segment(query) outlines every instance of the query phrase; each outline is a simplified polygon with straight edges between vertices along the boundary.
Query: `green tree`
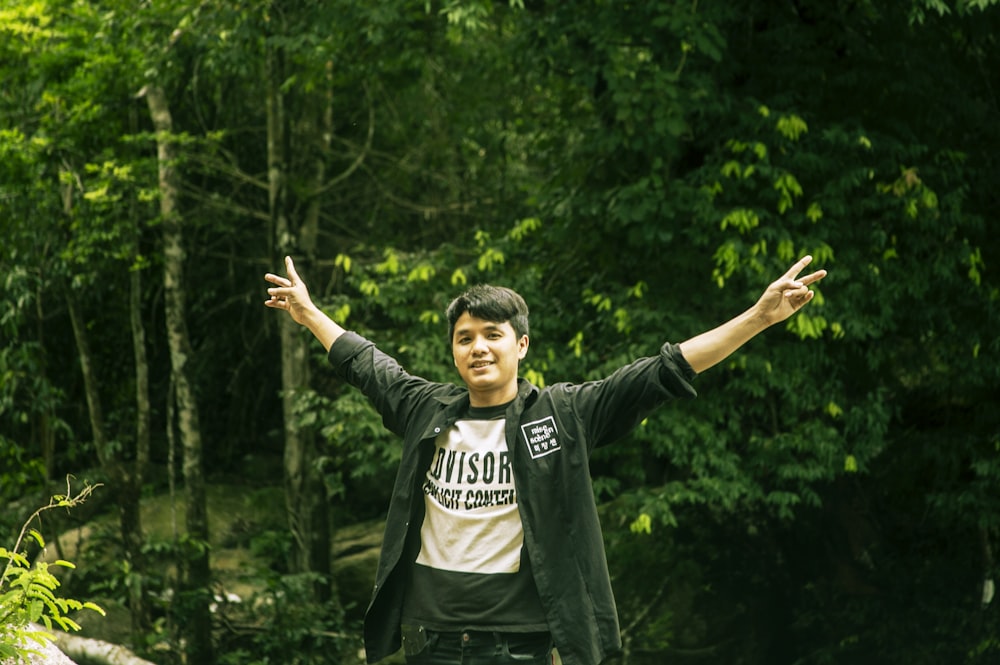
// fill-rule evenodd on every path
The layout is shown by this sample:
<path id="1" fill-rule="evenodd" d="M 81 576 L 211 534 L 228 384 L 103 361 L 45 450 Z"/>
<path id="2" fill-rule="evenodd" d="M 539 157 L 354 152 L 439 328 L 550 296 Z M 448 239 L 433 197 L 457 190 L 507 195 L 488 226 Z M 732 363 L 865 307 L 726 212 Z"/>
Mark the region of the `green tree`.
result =
<path id="1" fill-rule="evenodd" d="M 205 477 L 243 475 L 262 457 L 286 458 L 292 545 L 280 571 L 324 570 L 324 528 L 381 514 L 398 451 L 369 409 L 328 377 L 320 352 L 281 332 L 261 308 L 261 276 L 290 252 L 326 309 L 432 379 L 453 380 L 441 312 L 454 292 L 477 280 L 507 283 L 526 295 L 533 311 L 533 344 L 522 372 L 536 382 L 597 378 L 626 360 L 690 336 L 745 308 L 775 272 L 807 251 L 830 272 L 810 310 L 698 380 L 701 399 L 656 413 L 630 439 L 594 456 L 596 491 L 609 505 L 605 522 L 631 664 L 682 658 L 752 663 L 987 662 L 996 655 L 994 603 L 982 603 L 996 570 L 997 399 L 997 246 L 988 229 L 995 207 L 997 4 L 991 1 L 647 3 L 415 1 L 208 5 L 178 1 L 165 4 L 18 2 L 0 9 L 0 219 L 4 309 L 0 310 L 0 494 L 12 498 L 77 462 L 122 463 L 137 487 L 143 477 L 141 422 L 152 417 L 150 457 L 167 459 L 171 358 L 162 313 L 168 278 L 150 271 L 164 260 L 160 193 L 171 190 L 183 233 L 174 247 L 171 299 L 184 288 L 185 364 L 189 405 L 198 407 Z M 173 130 L 158 137 L 139 87 L 156 84 Z M 154 167 L 155 138 L 174 149 L 172 187 L 161 188 Z M 150 416 L 142 416 L 143 364 L 149 365 Z M 121 362 L 126 345 L 151 355 Z"/>

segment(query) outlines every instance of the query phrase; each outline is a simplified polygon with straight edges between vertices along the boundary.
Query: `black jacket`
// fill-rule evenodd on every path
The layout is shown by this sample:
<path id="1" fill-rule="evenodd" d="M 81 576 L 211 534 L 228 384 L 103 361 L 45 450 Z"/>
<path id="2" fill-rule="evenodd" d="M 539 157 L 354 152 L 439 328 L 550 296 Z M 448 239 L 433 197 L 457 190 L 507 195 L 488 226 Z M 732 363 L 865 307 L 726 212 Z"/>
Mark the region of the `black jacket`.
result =
<path id="1" fill-rule="evenodd" d="M 589 456 L 594 447 L 612 442 L 631 431 L 655 407 L 671 399 L 696 395 L 689 382 L 695 374 L 675 345 L 667 343 L 657 356 L 635 360 L 602 380 L 575 384 L 558 384 L 540 389 L 520 378 L 517 399 L 507 408 L 506 435 L 524 534 L 537 587 L 555 644 L 565 665 L 595 665 L 621 648 L 620 632 L 589 470 Z M 419 483 L 430 462 L 435 437 L 465 413 L 469 403 L 468 390 L 456 385 L 430 382 L 407 373 L 394 359 L 379 351 L 373 343 L 353 333 L 344 333 L 331 347 L 328 358 L 338 375 L 362 391 L 381 415 L 386 428 L 403 438 L 403 451 L 389 508 L 375 586 L 365 620 L 365 645 L 369 664 L 376 662 L 400 649 L 400 620 L 406 565 L 399 564 L 416 558 L 423 507 Z"/>

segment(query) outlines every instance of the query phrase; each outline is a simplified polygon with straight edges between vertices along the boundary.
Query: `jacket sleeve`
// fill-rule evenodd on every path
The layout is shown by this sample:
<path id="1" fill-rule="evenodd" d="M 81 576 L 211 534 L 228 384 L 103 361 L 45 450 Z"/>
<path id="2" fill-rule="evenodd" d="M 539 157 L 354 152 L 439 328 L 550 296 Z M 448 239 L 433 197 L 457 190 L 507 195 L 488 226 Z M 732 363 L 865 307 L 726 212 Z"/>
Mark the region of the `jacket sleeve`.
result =
<path id="1" fill-rule="evenodd" d="M 437 394 L 448 392 L 450 387 L 445 384 L 434 383 L 406 372 L 396 360 L 378 349 L 374 343 L 353 332 L 344 332 L 329 349 L 328 359 L 338 377 L 360 390 L 382 417 L 383 423 L 388 430 L 398 435 L 403 436 L 420 404 Z"/>
<path id="2" fill-rule="evenodd" d="M 696 375 L 675 344 L 667 343 L 662 346 L 658 355 L 639 359 L 617 370 L 604 379 L 580 384 L 574 388 L 572 402 L 575 415 L 584 425 L 589 434 L 588 443 L 591 448 L 615 441 L 632 430 L 657 407 L 673 399 L 692 398 L 698 395 L 691 383 Z"/>

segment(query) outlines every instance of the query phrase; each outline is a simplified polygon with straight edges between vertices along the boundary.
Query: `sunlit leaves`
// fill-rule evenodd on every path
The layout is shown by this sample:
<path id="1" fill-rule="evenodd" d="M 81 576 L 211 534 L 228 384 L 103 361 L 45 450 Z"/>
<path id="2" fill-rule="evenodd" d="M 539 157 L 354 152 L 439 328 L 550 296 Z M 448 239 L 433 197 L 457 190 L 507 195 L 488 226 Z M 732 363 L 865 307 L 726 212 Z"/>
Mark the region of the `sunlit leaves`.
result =
<path id="1" fill-rule="evenodd" d="M 436 273 L 435 267 L 429 263 L 425 262 L 422 262 L 412 268 L 408 274 L 407 279 L 409 281 L 416 281 L 427 282 L 431 280 Z"/>
<path id="2" fill-rule="evenodd" d="M 752 210 L 743 208 L 738 208 L 731 211 L 724 216 L 720 224 L 721 231 L 732 228 L 744 234 L 758 227 L 760 223 L 760 219 L 756 212 Z"/>
<path id="3" fill-rule="evenodd" d="M 802 339 L 817 339 L 821 338 L 824 332 L 828 327 L 828 323 L 825 317 L 802 311 L 788 321 L 787 328 L 788 330 Z"/>
<path id="4" fill-rule="evenodd" d="M 350 318 L 351 314 L 351 305 L 349 302 L 345 302 L 328 312 L 328 315 L 334 320 L 338 322 L 342 325 L 346 325 Z"/>
<path id="5" fill-rule="evenodd" d="M 448 23 L 459 28 L 463 31 L 475 32 L 485 28 L 490 14 L 490 3 L 479 0 L 447 0 L 440 11 L 446 18 Z M 457 34 L 453 38 L 458 39 Z"/>
<path id="6" fill-rule="evenodd" d="M 997 0 L 958 0 L 953 3 L 946 0 L 916 0 L 909 5 L 909 19 L 912 24 L 921 25 L 935 16 L 942 17 L 952 13 L 952 3 L 958 15 L 965 15 L 983 11 L 998 4 Z"/>
<path id="7" fill-rule="evenodd" d="M 370 279 L 365 279 L 360 283 L 359 288 L 362 295 L 369 298 L 377 298 L 381 292 L 381 288 L 376 280 Z"/>
<path id="8" fill-rule="evenodd" d="M 789 173 L 781 173 L 775 181 L 773 187 L 779 194 L 779 199 L 777 207 L 779 214 L 787 212 L 793 205 L 794 199 L 803 195 L 803 189 L 795 177 Z"/>
<path id="9" fill-rule="evenodd" d="M 584 335 L 582 331 L 577 331 L 572 337 L 567 344 L 575 357 L 580 358 L 583 354 Z"/>
<path id="10" fill-rule="evenodd" d="M 536 232 L 542 227 L 542 223 L 540 219 L 536 217 L 528 217 L 521 220 L 514 225 L 509 232 L 510 239 L 516 242 L 520 242 L 524 240 L 531 234 Z"/>
<path id="11" fill-rule="evenodd" d="M 982 285 L 982 273 L 985 269 L 985 263 L 982 256 L 982 251 L 980 247 L 969 248 L 968 263 L 969 265 L 968 276 L 974 285 L 978 287 Z"/>
<path id="12" fill-rule="evenodd" d="M 635 534 L 646 534 L 648 535 L 652 533 L 652 521 L 650 515 L 646 513 L 640 513 L 633 522 L 629 526 L 630 531 Z"/>
<path id="13" fill-rule="evenodd" d="M 505 260 L 505 256 L 503 252 L 494 247 L 486 247 L 479 256 L 477 263 L 478 269 L 482 272 L 489 272 L 504 264 Z"/>
<path id="14" fill-rule="evenodd" d="M 95 487 L 87 485 L 78 495 L 52 496 L 49 503 L 36 510 L 22 527 L 12 550 L 0 546 L 0 616 L 0 652 L 8 659 L 18 659 L 32 654 L 26 643 L 30 640 L 40 643 L 52 638 L 50 633 L 34 634 L 29 624 L 42 624 L 49 632 L 56 626 L 65 631 L 78 631 L 82 627 L 69 615 L 85 608 L 105 616 L 105 611 L 93 602 L 83 602 L 57 595 L 61 582 L 49 569 L 53 566 L 71 569 L 77 567 L 71 562 L 59 558 L 51 563 L 41 560 L 32 563 L 23 547 L 26 534 L 39 548 L 46 545 L 41 533 L 29 526 L 44 511 L 62 507 L 70 508 L 81 504 Z M 67 479 L 67 492 L 71 488 Z"/>
<path id="15" fill-rule="evenodd" d="M 809 205 L 806 211 L 806 217 L 813 222 L 817 222 L 823 218 L 823 210 L 821 205 L 817 202 L 813 201 Z"/>
<path id="16" fill-rule="evenodd" d="M 775 126 L 778 132 L 786 138 L 792 141 L 798 141 L 802 135 L 808 131 L 808 126 L 802 118 L 794 114 L 779 116 Z"/>
<path id="17" fill-rule="evenodd" d="M 643 298 L 649 287 L 645 281 L 640 280 L 627 289 L 627 296 L 631 298 L 639 299 Z"/>
<path id="18" fill-rule="evenodd" d="M 937 214 L 938 202 L 937 193 L 925 184 L 918 174 L 917 168 L 903 168 L 899 177 L 890 183 L 877 183 L 877 190 L 881 193 L 897 198 L 902 202 L 905 215 L 911 219 L 916 219 L 920 214 L 929 212 L 933 215 Z"/>
<path id="19" fill-rule="evenodd" d="M 612 303 L 610 297 L 605 294 L 600 293 L 596 293 L 587 289 L 584 293 L 585 300 L 595 309 L 597 313 L 608 312 L 612 309 Z"/>
<path id="20" fill-rule="evenodd" d="M 38 545 L 40 547 L 45 548 L 45 542 L 41 534 L 37 530 L 32 528 L 33 529 L 29 529 L 27 535 L 31 537 Z"/>
<path id="21" fill-rule="evenodd" d="M 345 273 L 349 273 L 351 269 L 352 264 L 352 260 L 350 256 L 342 253 L 336 255 L 334 262 L 335 267 L 342 268 Z"/>
<path id="22" fill-rule="evenodd" d="M 375 266 L 375 271 L 378 273 L 391 276 L 399 273 L 401 269 L 401 263 L 399 254 L 393 248 L 386 248 L 383 253 L 384 260 Z"/>
<path id="23" fill-rule="evenodd" d="M 0 8 L 0 31 L 7 34 L 9 38 L 15 38 L 28 44 L 37 41 L 51 39 L 54 34 L 51 28 L 53 16 L 44 2 L 36 1 L 34 2 L 21 2 L 14 6 Z"/>
<path id="24" fill-rule="evenodd" d="M 541 371 L 540 371 L 530 367 L 522 371 L 521 374 L 527 381 L 540 388 L 545 387 L 546 383 L 545 378 Z"/>

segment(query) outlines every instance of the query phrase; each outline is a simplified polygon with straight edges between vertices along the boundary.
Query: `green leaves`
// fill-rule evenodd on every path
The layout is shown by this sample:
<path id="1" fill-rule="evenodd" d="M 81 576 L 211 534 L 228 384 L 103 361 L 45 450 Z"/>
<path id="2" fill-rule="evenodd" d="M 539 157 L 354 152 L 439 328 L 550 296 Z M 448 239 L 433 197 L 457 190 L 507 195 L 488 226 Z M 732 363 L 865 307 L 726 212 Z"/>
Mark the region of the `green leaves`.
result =
<path id="1" fill-rule="evenodd" d="M 720 223 L 720 227 L 723 231 L 731 227 L 744 234 L 758 227 L 760 223 L 760 218 L 754 211 L 740 208 L 736 208 L 725 215 Z"/>
<path id="2" fill-rule="evenodd" d="M 115 437 L 133 427 L 132 386 L 120 353 L 131 346 L 122 298 L 128 269 L 159 266 L 151 136 L 134 97 L 148 76 L 162 81 L 175 113 L 185 188 L 178 213 L 188 225 L 193 373 L 205 408 L 209 466 L 236 474 L 246 449 L 279 455 L 282 424 L 274 404 L 279 377 L 274 319 L 259 310 L 260 276 L 296 236 L 311 294 L 334 318 L 371 337 L 420 375 L 454 381 L 441 312 L 458 290 L 481 281 L 510 284 L 526 295 L 532 310 L 532 345 L 521 374 L 536 383 L 599 378 L 623 363 L 700 332 L 744 310 L 772 280 L 806 252 L 831 273 L 805 309 L 696 381 L 700 397 L 653 413 L 632 437 L 594 455 L 595 489 L 602 501 L 617 499 L 608 531 L 618 542 L 632 592 L 622 600 L 638 648 L 719 646 L 719 660 L 774 663 L 787 655 L 753 651 L 780 633 L 801 660 L 841 662 L 863 651 L 886 661 L 986 662 L 993 655 L 958 589 L 981 589 L 983 542 L 996 550 L 998 455 L 994 409 L 1000 377 L 994 214 L 999 123 L 987 73 L 998 71 L 996 2 L 841 3 L 807 0 L 784 12 L 765 2 L 514 2 L 385 2 L 144 4 L 138 12 L 107 4 L 24 2 L 0 10 L 0 238 L 0 484 L 5 500 L 46 478 L 37 450 L 52 449 L 58 466 L 88 458 L 86 418 L 78 407 L 78 375 L 63 309 L 67 292 L 80 297 L 114 367 L 103 388 Z M 320 433 L 326 490 L 352 516 L 380 511 L 399 450 L 364 403 L 329 377 L 317 348 L 312 390 L 296 396 L 302 426 Z M 285 104 L 287 164 L 268 164 L 264 83 L 272 70 Z M 907 636 L 900 626 L 932 616 L 964 652 L 922 651 L 933 631 Z M 159 330 L 162 285 L 153 276 L 139 310 Z M 918 594 L 943 600 L 924 616 L 904 602 L 892 613 L 878 603 Z M 288 176 L 282 204 L 269 198 L 266 174 L 279 166 Z M 153 367 L 164 367 L 162 331 L 149 339 Z M 281 208 L 296 231 L 278 238 L 272 210 Z M 654 567 L 672 578 L 668 592 L 648 585 Z M 167 404 L 168 382 L 154 382 L 154 403 Z M 844 579 L 873 583 L 877 591 L 849 589 Z M 265 56 L 282 52 L 280 72 Z"/>
<path id="3" fill-rule="evenodd" d="M 798 141 L 802 135 L 808 131 L 808 127 L 805 121 L 797 115 L 793 114 L 780 116 L 776 122 L 775 126 L 778 132 L 790 141 Z"/>
<path id="4" fill-rule="evenodd" d="M 0 580 L 0 653 L 5 659 L 24 657 L 32 652 L 28 643 L 33 641 L 39 644 L 52 637 L 49 633 L 36 633 L 29 625 L 41 622 L 49 632 L 55 627 L 65 631 L 78 631 L 81 627 L 68 613 L 87 609 L 104 616 L 106 612 L 95 603 L 63 598 L 56 593 L 61 583 L 51 571 L 49 562 L 39 561 L 32 565 L 25 550 L 20 549 L 26 534 L 42 549 L 46 544 L 40 532 L 28 526 L 44 511 L 56 508 L 72 508 L 85 501 L 95 486 L 87 485 L 74 496 L 70 494 L 69 479 L 67 479 L 67 495 L 54 496 L 47 505 L 36 510 L 22 528 L 20 537 L 11 551 L 0 546 L 0 562 L 5 562 Z M 57 559 L 50 565 L 65 568 L 76 568 L 72 562 Z"/>

